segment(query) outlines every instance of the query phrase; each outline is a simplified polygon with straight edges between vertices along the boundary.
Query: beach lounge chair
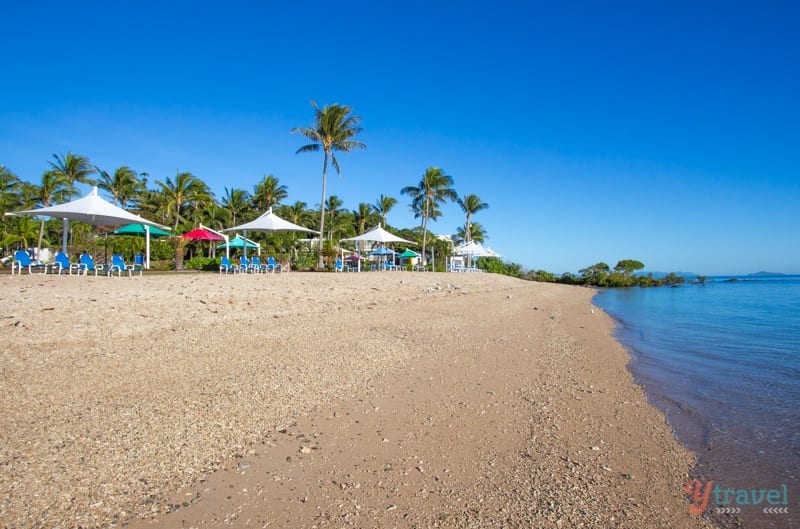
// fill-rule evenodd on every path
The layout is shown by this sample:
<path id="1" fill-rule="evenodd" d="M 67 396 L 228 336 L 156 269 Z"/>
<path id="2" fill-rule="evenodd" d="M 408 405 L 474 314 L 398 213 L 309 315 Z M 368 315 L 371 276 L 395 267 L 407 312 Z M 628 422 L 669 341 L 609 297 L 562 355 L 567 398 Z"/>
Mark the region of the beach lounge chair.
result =
<path id="1" fill-rule="evenodd" d="M 265 270 L 269 272 L 282 272 L 282 265 L 276 261 L 273 256 L 268 256 L 267 262 Z"/>
<path id="2" fill-rule="evenodd" d="M 227 257 L 223 256 L 220 261 L 220 274 L 224 272 L 227 273 L 235 273 L 237 270 L 236 266 L 231 263 Z"/>
<path id="3" fill-rule="evenodd" d="M 239 272 L 241 272 L 246 273 L 250 271 L 250 263 L 249 259 L 243 256 L 239 258 Z"/>
<path id="4" fill-rule="evenodd" d="M 109 276 L 112 276 L 114 272 L 117 272 L 119 278 L 123 272 L 127 272 L 130 278 L 132 278 L 132 275 L 135 270 L 135 265 L 127 265 L 121 255 L 117 254 L 112 255 L 111 264 L 108 269 L 107 272 Z M 142 270 L 141 267 L 138 271 L 140 276 L 142 275 Z"/>
<path id="5" fill-rule="evenodd" d="M 74 270 L 76 273 L 80 274 L 80 265 L 76 263 L 72 263 L 67 255 L 60 251 L 55 254 L 54 262 L 48 265 L 47 271 L 51 273 L 56 273 L 59 275 L 65 271 L 71 276 Z"/>
<path id="6" fill-rule="evenodd" d="M 266 264 L 262 264 L 259 256 L 254 256 L 250 259 L 250 263 L 248 269 L 254 273 L 259 273 L 266 272 Z"/>
<path id="7" fill-rule="evenodd" d="M 336 260 L 334 264 L 334 271 L 337 272 L 344 272 L 345 270 L 343 263 L 340 259 L 336 259 Z"/>
<path id="8" fill-rule="evenodd" d="M 451 257 L 448 263 L 447 268 L 447 272 L 465 272 L 466 270 L 464 263 L 463 258 L 459 257 Z"/>
<path id="9" fill-rule="evenodd" d="M 82 253 L 79 259 L 79 269 L 84 275 L 88 275 L 89 272 L 93 272 L 96 277 L 99 271 L 104 271 L 105 269 L 104 265 L 96 265 L 91 255 L 87 253 Z"/>
<path id="10" fill-rule="evenodd" d="M 22 250 L 15 251 L 12 263 L 11 274 L 13 275 L 16 268 L 21 276 L 21 274 L 23 269 L 27 269 L 30 275 L 34 273 L 34 269 L 42 273 L 46 273 L 46 267 L 43 267 L 40 263 L 33 261 L 27 251 Z"/>

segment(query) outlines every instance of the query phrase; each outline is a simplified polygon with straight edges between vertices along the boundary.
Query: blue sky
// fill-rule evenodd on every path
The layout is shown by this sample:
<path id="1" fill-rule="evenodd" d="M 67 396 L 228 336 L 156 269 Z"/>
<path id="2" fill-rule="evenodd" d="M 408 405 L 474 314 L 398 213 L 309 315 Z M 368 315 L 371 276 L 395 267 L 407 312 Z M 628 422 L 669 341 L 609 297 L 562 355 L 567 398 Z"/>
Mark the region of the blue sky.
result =
<path id="1" fill-rule="evenodd" d="M 430 2 L 349 2 L 339 5 L 311 2 L 99 2 L 63 2 L 18 2 L 4 7 L 0 49 L 0 161 L 25 180 L 38 181 L 53 153 L 76 152 L 108 171 L 125 164 L 161 180 L 181 169 L 203 178 L 220 198 L 226 186 L 250 189 L 266 173 L 274 174 L 289 188 L 289 201 L 320 202 L 322 155 L 294 153 L 305 141 L 288 130 L 313 123 L 310 101 L 350 104 L 362 119 L 367 150 L 341 156 L 342 176 L 329 177 L 329 192 L 340 196 L 350 210 L 385 193 L 401 200 L 388 219 L 393 226 L 418 225 L 399 189 L 418 182 L 426 167 L 438 165 L 453 177 L 459 194 L 477 193 L 491 207 L 474 218 L 488 229 L 488 245 L 526 268 L 573 272 L 600 260 L 639 259 L 651 270 L 678 270 L 712 274 L 766 270 L 800 273 L 800 102 L 800 8 L 790 2 Z M 457 206 L 449 205 L 433 228 L 438 233 L 452 233 L 465 220 Z"/>

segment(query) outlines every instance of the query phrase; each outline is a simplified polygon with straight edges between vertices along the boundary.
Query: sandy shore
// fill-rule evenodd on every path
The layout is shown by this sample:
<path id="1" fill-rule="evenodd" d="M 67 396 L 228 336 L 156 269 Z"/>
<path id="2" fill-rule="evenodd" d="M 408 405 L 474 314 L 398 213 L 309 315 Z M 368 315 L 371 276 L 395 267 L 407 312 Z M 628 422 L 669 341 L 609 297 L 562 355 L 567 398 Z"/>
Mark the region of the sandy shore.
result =
<path id="1" fill-rule="evenodd" d="M 204 527 L 706 527 L 704 520 L 689 515 L 682 489 L 693 462 L 625 369 L 629 356 L 610 336 L 612 321 L 590 304 L 591 290 L 525 282 L 487 274 L 383 273 L 353 274 L 292 274 L 260 276 L 164 275 L 132 279 L 37 276 L 0 276 L 0 324 L 4 330 L 0 367 L 0 524 L 3 528 Z"/>

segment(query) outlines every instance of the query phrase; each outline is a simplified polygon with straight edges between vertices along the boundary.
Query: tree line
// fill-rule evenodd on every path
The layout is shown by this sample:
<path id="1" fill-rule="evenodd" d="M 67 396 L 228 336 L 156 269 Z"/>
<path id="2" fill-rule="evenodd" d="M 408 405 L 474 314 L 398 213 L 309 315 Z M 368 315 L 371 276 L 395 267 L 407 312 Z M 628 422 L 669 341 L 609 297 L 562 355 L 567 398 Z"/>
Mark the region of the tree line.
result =
<path id="1" fill-rule="evenodd" d="M 652 273 L 645 275 L 635 274 L 646 266 L 640 261 L 632 259 L 621 259 L 612 269 L 606 262 L 599 262 L 579 270 L 577 274 L 567 272 L 560 275 L 544 270 L 536 270 L 524 271 L 520 264 L 505 262 L 495 258 L 486 258 L 478 261 L 478 267 L 490 272 L 498 273 L 533 281 L 609 288 L 632 287 L 637 286 L 641 287 L 672 286 L 683 284 L 687 279 L 673 271 L 661 277 L 655 277 Z M 706 276 L 698 275 L 694 282 L 700 284 L 706 283 Z"/>
<path id="2" fill-rule="evenodd" d="M 296 224 L 320 231 L 329 249 L 340 239 L 357 235 L 380 223 L 387 227 L 387 215 L 398 203 L 398 198 L 382 193 L 372 203 L 362 202 L 350 209 L 338 195 L 327 195 L 327 174 L 329 165 L 340 172 L 336 153 L 367 148 L 355 138 L 361 131 L 361 118 L 353 114 L 351 106 L 335 104 L 319 107 L 313 100 L 314 122 L 310 126 L 291 129 L 311 142 L 298 148 L 297 153 L 323 152 L 321 203 L 316 206 L 318 213 L 304 201 L 288 202 L 289 190 L 275 175 L 267 173 L 250 186 L 225 187 L 222 197 L 217 197 L 203 179 L 189 171 L 176 171 L 175 175 L 155 179 L 147 171 L 138 171 L 126 165 L 113 169 L 102 168 L 92 164 L 88 157 L 76 153 L 53 154 L 39 180 L 32 183 L 20 178 L 4 165 L 0 165 L 0 246 L 5 254 L 17 248 L 42 247 L 60 239 L 61 223 L 56 219 L 38 221 L 25 216 L 5 216 L 6 212 L 55 205 L 76 198 L 79 193 L 78 184 L 95 185 L 119 206 L 170 228 L 176 235 L 200 224 L 219 230 L 249 221 L 271 208 L 280 216 Z M 442 217 L 442 206 L 447 202 L 456 202 L 465 214 L 465 223 L 456 230 L 456 242 L 472 240 L 482 242 L 488 237 L 485 228 L 472 217 L 490 206 L 473 193 L 459 195 L 454 188 L 454 179 L 441 168 L 433 166 L 426 169 L 418 183 L 400 188 L 400 194 L 408 197 L 410 209 L 420 221 L 420 226 L 395 230 L 401 237 L 419 242 L 425 256 L 429 246 L 444 255 L 449 244 L 430 236 L 429 223 Z M 270 251 L 296 255 L 300 248 L 297 234 L 248 234 L 255 239 L 261 239 Z M 70 243 L 71 247 L 88 246 L 103 230 L 73 221 L 70 225 Z M 320 265 L 325 251 L 317 251 Z"/>

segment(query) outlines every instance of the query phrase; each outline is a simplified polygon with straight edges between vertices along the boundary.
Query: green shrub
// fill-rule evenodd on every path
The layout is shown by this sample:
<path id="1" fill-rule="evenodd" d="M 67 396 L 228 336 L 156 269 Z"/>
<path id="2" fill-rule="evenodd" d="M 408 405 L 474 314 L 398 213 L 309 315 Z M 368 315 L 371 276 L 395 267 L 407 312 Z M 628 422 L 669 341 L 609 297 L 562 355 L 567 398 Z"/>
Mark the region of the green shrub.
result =
<path id="1" fill-rule="evenodd" d="M 213 258 L 197 256 L 185 261 L 184 262 L 184 268 L 192 270 L 217 271 L 219 270 L 220 262 L 220 258 Z"/>

